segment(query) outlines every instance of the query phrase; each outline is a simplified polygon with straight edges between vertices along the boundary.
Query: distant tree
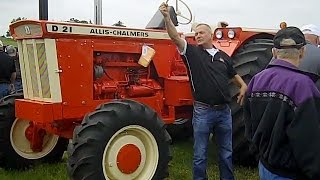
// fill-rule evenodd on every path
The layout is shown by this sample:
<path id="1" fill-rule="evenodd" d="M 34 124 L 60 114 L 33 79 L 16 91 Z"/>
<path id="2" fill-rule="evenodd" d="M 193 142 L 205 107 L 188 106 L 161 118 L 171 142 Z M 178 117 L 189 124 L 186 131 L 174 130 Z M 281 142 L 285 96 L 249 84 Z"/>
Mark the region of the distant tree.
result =
<path id="1" fill-rule="evenodd" d="M 90 24 L 92 24 L 92 22 L 90 19 L 89 22 L 85 20 L 80 20 L 75 18 L 71 18 L 66 22 L 77 23 Z"/>
<path id="2" fill-rule="evenodd" d="M 11 36 L 11 32 L 10 34 L 9 29 L 6 33 L 5 37 L 10 37 Z"/>
<path id="3" fill-rule="evenodd" d="M 119 21 L 116 23 L 112 25 L 115 26 L 126 27 L 122 21 Z"/>
<path id="4" fill-rule="evenodd" d="M 26 20 L 28 18 L 22 17 L 17 17 L 19 18 L 13 19 L 11 20 L 11 24 L 18 21 L 22 20 Z M 4 36 L 9 37 L 11 36 L 9 29 L 6 33 L 7 34 Z"/>

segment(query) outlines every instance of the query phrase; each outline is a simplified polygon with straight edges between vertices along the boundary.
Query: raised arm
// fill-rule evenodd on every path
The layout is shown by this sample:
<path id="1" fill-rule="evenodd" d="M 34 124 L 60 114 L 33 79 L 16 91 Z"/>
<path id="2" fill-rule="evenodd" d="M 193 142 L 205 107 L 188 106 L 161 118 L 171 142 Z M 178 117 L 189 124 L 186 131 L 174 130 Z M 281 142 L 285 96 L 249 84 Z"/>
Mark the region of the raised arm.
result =
<path id="1" fill-rule="evenodd" d="M 167 31 L 169 36 L 176 45 L 181 53 L 182 52 L 183 52 L 186 45 L 185 40 L 180 37 L 170 17 L 169 11 L 168 8 L 168 4 L 164 3 L 163 2 L 159 8 L 160 12 L 163 14 L 166 27 Z"/>

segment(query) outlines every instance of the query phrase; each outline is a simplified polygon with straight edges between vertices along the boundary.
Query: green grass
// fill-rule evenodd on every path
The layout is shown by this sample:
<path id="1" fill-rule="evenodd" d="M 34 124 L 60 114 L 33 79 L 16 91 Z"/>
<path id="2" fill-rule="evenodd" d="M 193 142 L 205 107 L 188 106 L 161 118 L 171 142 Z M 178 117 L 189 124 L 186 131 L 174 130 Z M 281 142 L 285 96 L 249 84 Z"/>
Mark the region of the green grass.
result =
<path id="1" fill-rule="evenodd" d="M 64 159 L 64 162 L 57 164 L 49 165 L 47 164 L 38 166 L 31 170 L 22 172 L 11 171 L 7 171 L 0 169 L 0 179 L 3 180 L 44 180 L 42 179 L 51 180 L 67 180 L 68 178 L 66 170 L 66 159 Z M 192 140 L 188 140 L 184 142 L 179 142 L 175 143 L 172 147 L 173 159 L 170 163 L 170 176 L 167 180 L 192 180 Z M 216 148 L 214 143 L 211 143 L 209 151 L 208 170 L 208 175 L 210 180 L 219 180 L 219 172 L 217 164 L 216 155 Z M 235 169 L 236 180 L 255 180 L 259 179 L 257 169 L 253 169 L 236 166 Z"/>
<path id="2" fill-rule="evenodd" d="M 192 157 L 193 153 L 192 144 L 192 140 L 187 141 L 175 143 L 172 148 L 173 152 L 173 160 L 170 164 L 170 175 L 169 180 L 179 180 L 177 179 L 186 180 L 192 180 Z M 211 143 L 209 148 L 208 171 L 208 176 L 210 180 L 219 180 L 219 171 L 217 161 L 217 153 L 215 144 Z M 259 179 L 257 169 L 252 169 L 243 167 L 235 166 L 235 175 L 237 180 L 255 180 Z"/>
<path id="3" fill-rule="evenodd" d="M 68 178 L 66 170 L 66 165 L 65 163 L 61 163 L 59 164 L 55 164 L 49 165 L 47 164 L 36 167 L 35 168 L 28 171 L 21 172 L 0 170 L 0 179 L 3 180 L 52 180 L 68 180 Z"/>
<path id="4" fill-rule="evenodd" d="M 12 45 L 16 47 L 17 45 L 16 41 L 10 38 L 0 37 L 0 39 L 3 43 L 5 46 L 10 45 Z"/>

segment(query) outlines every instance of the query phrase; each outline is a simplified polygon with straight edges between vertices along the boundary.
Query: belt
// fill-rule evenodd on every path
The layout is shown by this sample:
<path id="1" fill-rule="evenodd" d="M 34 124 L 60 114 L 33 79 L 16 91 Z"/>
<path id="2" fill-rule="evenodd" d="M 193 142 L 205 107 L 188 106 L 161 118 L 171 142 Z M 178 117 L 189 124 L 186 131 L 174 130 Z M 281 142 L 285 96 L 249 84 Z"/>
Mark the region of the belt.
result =
<path id="1" fill-rule="evenodd" d="M 0 84 L 10 84 L 10 81 L 8 81 L 1 79 L 0 82 Z"/>
<path id="2" fill-rule="evenodd" d="M 212 105 L 198 101 L 195 101 L 195 103 L 199 104 L 206 107 L 215 109 L 216 110 L 222 110 L 226 108 L 227 106 L 227 104 L 222 104 Z"/>

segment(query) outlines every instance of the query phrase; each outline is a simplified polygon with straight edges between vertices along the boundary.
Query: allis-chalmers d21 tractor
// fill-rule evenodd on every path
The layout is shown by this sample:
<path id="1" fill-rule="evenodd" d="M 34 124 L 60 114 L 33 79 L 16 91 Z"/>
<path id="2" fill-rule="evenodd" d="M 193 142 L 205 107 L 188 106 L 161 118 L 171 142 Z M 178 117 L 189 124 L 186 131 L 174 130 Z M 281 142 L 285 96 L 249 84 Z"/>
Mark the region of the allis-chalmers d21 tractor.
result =
<path id="1" fill-rule="evenodd" d="M 11 25 L 10 30 L 18 44 L 23 85 L 23 95 L 14 95 L 6 97 L 0 106 L 0 166 L 9 169 L 24 169 L 38 163 L 60 161 L 66 148 L 69 156 L 67 165 L 69 175 L 73 179 L 162 179 L 168 176 L 168 163 L 171 158 L 169 147 L 171 138 L 166 129 L 169 125 L 173 137 L 177 135 L 183 136 L 190 132 L 181 127 L 190 125 L 193 103 L 187 70 L 166 31 L 153 29 L 136 29 L 117 27 L 24 20 Z M 273 32 L 264 30 L 231 27 L 214 29 L 214 45 L 233 57 L 235 70 L 247 81 L 267 65 L 272 56 L 271 52 Z M 234 143 L 234 154 L 235 160 L 245 163 L 250 155 L 245 141 L 241 107 L 236 102 L 238 89 L 230 84 L 234 102 L 230 103 L 233 115 Z M 147 67 L 141 66 L 138 61 L 145 46 L 151 47 L 156 53 Z M 194 35 L 189 33 L 186 37 L 188 42 L 194 43 Z"/>

